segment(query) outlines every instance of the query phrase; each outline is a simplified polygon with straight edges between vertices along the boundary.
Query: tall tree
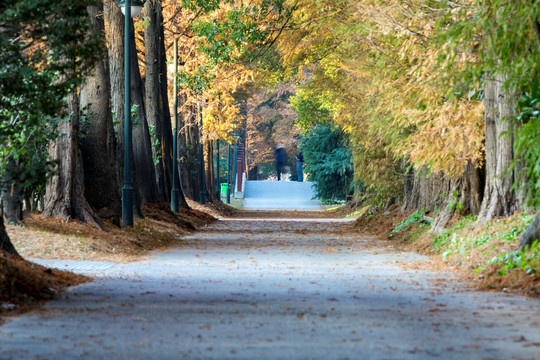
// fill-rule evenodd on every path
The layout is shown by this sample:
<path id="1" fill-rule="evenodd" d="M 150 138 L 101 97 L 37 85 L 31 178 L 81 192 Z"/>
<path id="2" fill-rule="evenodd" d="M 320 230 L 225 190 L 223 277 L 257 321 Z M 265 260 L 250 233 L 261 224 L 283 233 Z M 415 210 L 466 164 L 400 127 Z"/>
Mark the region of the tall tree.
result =
<path id="1" fill-rule="evenodd" d="M 160 42 L 164 40 L 160 36 L 163 21 L 161 11 L 161 0 L 153 1 L 146 1 L 144 11 L 146 22 L 144 30 L 145 60 L 145 95 L 146 115 L 152 139 L 152 152 L 155 168 L 155 175 L 157 183 L 157 190 L 160 201 L 169 202 L 170 194 L 172 169 L 170 161 L 170 147 L 165 147 L 171 144 L 168 140 L 172 134 L 166 127 L 170 127 L 170 118 L 165 118 L 161 101 L 161 91 L 160 82 L 167 80 L 161 72 L 160 66 L 162 62 L 161 57 L 166 55 L 160 52 L 162 48 Z"/>
<path id="2" fill-rule="evenodd" d="M 514 140 L 517 124 L 513 121 L 516 115 L 515 108 L 517 97 L 516 93 L 511 90 L 502 88 L 505 81 L 505 76 L 498 74 L 486 77 L 485 86 L 485 135 L 486 157 L 486 185 L 481 210 L 479 214 L 478 222 L 479 226 L 486 221 L 496 217 L 506 217 L 511 215 L 523 205 L 523 199 L 513 187 L 517 180 L 514 172 L 510 171 L 510 167 L 515 158 L 514 153 Z"/>
<path id="3" fill-rule="evenodd" d="M 19 0 L 0 4 L 0 85 L 0 133 L 2 146 L 0 167 L 1 171 L 0 178 L 5 178 L 5 165 L 9 163 L 8 159 L 21 160 L 22 174 L 28 174 L 28 178 L 18 179 L 19 185 L 36 186 L 35 180 L 43 178 L 50 170 L 50 164 L 43 155 L 48 140 L 54 137 L 50 131 L 61 109 L 65 107 L 65 99 L 70 90 L 77 86 L 82 77 L 102 53 L 99 40 L 88 35 L 88 19 L 85 7 L 93 2 L 75 0 L 68 3 L 58 0 L 51 0 L 44 6 L 42 2 Z M 2 220 L 0 228 L 2 238 L 1 249 L 9 251 L 14 250 L 5 233 Z"/>
<path id="4" fill-rule="evenodd" d="M 113 126 L 110 98 L 110 80 L 108 58 L 97 61 L 91 75 L 87 77 L 81 87 L 80 98 L 81 108 L 86 110 L 86 116 L 82 124 L 82 130 L 80 146 L 84 173 L 84 194 L 89 203 L 100 215 L 112 218 L 114 223 L 118 224 L 121 215 L 120 188 L 117 176 L 116 161 L 116 139 Z M 103 5 L 87 7 L 91 25 L 90 31 L 96 36 L 101 37 L 104 43 L 104 31 Z"/>
<path id="5" fill-rule="evenodd" d="M 197 110 L 198 109 L 194 106 L 187 107 L 189 112 L 185 113 L 182 130 L 180 131 L 181 143 L 180 149 L 182 154 L 181 159 L 182 170 L 181 171 L 183 188 L 187 197 L 193 200 L 199 200 L 199 198 L 201 187 L 199 176 L 200 172 L 200 162 L 201 156 L 199 151 L 200 135 L 198 123 Z"/>
<path id="6" fill-rule="evenodd" d="M 494 217 L 507 216 L 522 208 L 527 196 L 534 197 L 534 179 L 540 175 L 537 164 L 538 157 L 520 147 L 526 138 L 535 133 L 534 127 L 524 126 L 528 117 L 518 116 L 523 102 L 518 101 L 524 94 L 534 98 L 538 87 L 540 68 L 540 55 L 536 30 L 540 6 L 538 2 L 522 1 L 472 0 L 452 11 L 452 22 L 442 33 L 446 35 L 448 50 L 452 51 L 457 47 L 462 48 L 464 57 L 468 57 L 467 67 L 455 67 L 453 92 L 478 91 L 484 97 L 485 119 L 486 184 L 482 206 L 478 220 L 479 225 Z"/>
<path id="7" fill-rule="evenodd" d="M 79 164 L 79 126 L 80 122 L 79 101 L 75 89 L 68 96 L 66 114 L 70 114 L 69 120 L 61 122 L 58 128 L 60 135 L 58 139 L 50 145 L 49 153 L 52 159 L 58 161 L 58 172 L 48 181 L 44 202 L 44 208 L 43 215 L 57 217 L 67 221 L 73 218 L 90 223 L 103 230 L 106 228 L 101 219 L 97 216 L 84 197 L 84 193 Z"/>
<path id="8" fill-rule="evenodd" d="M 151 143 L 144 101 L 144 87 L 142 82 L 134 35 L 134 28 L 131 23 L 129 41 L 127 45 L 131 47 L 130 69 L 131 85 L 131 99 L 132 109 L 128 109 L 131 113 L 133 123 L 132 130 L 133 145 L 132 152 L 132 182 L 134 190 L 134 213 L 142 217 L 141 202 L 159 201 L 159 195 L 157 190 Z M 109 55 L 111 86 L 111 101 L 113 113 L 116 117 L 115 130 L 117 137 L 117 164 L 119 179 L 123 179 L 124 159 L 122 155 L 124 151 L 124 96 L 124 17 L 115 1 L 110 0 L 107 15 L 108 30 L 107 34 Z"/>
<path id="9" fill-rule="evenodd" d="M 16 256 L 21 257 L 20 256 L 11 242 L 9 236 L 6 231 L 3 218 L 4 217 L 0 216 L 0 250 Z"/>
<path id="10" fill-rule="evenodd" d="M 113 121 L 116 138 L 116 161 L 117 179 L 122 184 L 124 177 L 124 158 L 123 154 L 124 150 L 124 78 L 125 71 L 124 66 L 124 17 L 115 0 L 107 0 L 107 6 L 106 19 L 107 29 L 109 70 L 111 89 L 111 108 L 113 116 Z M 142 217 L 141 200 L 139 193 L 135 190 L 134 195 L 133 210 L 135 216 Z M 131 172 L 132 176 L 133 187 L 137 188 L 137 180 L 132 162 Z M 133 150 L 130 155 L 133 159 Z"/>
<path id="11" fill-rule="evenodd" d="M 6 222 L 13 224 L 19 224 L 19 222 L 23 220 L 22 201 L 22 190 L 19 183 L 20 179 L 19 173 L 21 169 L 22 165 L 19 159 L 17 161 L 12 157 L 7 159 L 7 163 L 5 165 L 5 174 L 1 179 L 1 196 L 0 194 L 1 201 L 0 206 L 2 206 L 3 214 L 6 218 Z"/>

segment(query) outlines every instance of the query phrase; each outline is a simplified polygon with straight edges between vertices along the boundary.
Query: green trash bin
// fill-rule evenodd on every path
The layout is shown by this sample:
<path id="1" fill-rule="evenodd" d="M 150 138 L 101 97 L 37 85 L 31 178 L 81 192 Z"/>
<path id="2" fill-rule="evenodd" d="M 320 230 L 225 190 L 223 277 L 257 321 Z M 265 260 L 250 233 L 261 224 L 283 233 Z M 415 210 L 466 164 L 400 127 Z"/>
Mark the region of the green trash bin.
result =
<path id="1" fill-rule="evenodd" d="M 226 196 L 227 194 L 227 183 L 221 183 L 221 196 Z"/>

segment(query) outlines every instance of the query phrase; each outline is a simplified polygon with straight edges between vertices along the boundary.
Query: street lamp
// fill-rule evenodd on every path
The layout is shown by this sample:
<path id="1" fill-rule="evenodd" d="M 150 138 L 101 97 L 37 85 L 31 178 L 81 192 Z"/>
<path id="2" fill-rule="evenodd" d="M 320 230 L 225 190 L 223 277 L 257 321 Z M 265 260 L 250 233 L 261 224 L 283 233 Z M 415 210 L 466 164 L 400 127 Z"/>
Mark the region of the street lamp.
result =
<path id="1" fill-rule="evenodd" d="M 203 117 L 201 105 L 198 101 L 197 104 L 199 115 L 199 140 L 200 162 L 200 167 L 199 171 L 200 175 L 200 195 L 199 200 L 200 204 L 204 205 L 206 196 L 205 185 L 205 173 L 204 154 L 203 141 L 202 137 L 203 133 Z"/>
<path id="2" fill-rule="evenodd" d="M 123 14 L 124 15 L 126 15 L 126 7 L 131 12 L 130 17 L 136 17 L 141 13 L 143 5 L 144 5 L 144 0 L 130 0 L 132 1 L 126 0 L 117 0 L 118 4 L 120 7 Z"/>
<path id="3" fill-rule="evenodd" d="M 144 1 L 138 0 L 120 0 L 118 3 L 125 17 L 124 40 L 124 65 L 125 71 L 124 78 L 125 82 L 124 123 L 124 184 L 122 190 L 122 224 L 129 227 L 133 227 L 133 189 L 131 181 L 131 160 L 132 140 L 131 117 L 130 65 L 130 18 L 138 16 L 140 14 Z"/>
<path id="4" fill-rule="evenodd" d="M 230 183 L 231 163 L 231 145 L 229 141 L 228 146 L 227 165 L 227 184 L 226 203 L 229 204 L 230 204 L 231 200 L 230 199 Z"/>
<path id="5" fill-rule="evenodd" d="M 173 89 L 174 105 L 174 118 L 173 141 L 173 184 L 171 194 L 171 211 L 178 213 L 179 211 L 179 203 L 178 168 L 178 145 L 177 141 L 178 131 L 177 132 L 178 124 L 178 96 L 177 92 L 178 84 L 177 86 L 178 63 L 178 40 L 176 37 L 174 40 L 174 85 Z"/>

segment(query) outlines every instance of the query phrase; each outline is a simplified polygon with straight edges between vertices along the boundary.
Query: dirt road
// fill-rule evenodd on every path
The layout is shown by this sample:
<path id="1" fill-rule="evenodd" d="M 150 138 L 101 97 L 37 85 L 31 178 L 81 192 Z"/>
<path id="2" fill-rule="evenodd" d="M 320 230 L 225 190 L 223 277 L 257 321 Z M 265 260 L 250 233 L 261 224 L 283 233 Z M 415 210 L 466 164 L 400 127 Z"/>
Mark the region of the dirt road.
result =
<path id="1" fill-rule="evenodd" d="M 540 349 L 540 301 L 502 294 L 471 291 L 452 279 L 451 275 L 432 272 L 425 265 L 426 259 L 418 255 L 401 253 L 356 234 L 351 223 L 333 219 L 250 219 L 222 220 L 187 239 L 188 246 L 154 254 L 148 261 L 129 264 L 55 262 L 55 266 L 70 266 L 77 271 L 96 275 L 96 281 L 72 289 L 60 299 L 31 314 L 9 319 L 0 328 L 0 359 L 444 359 L 536 359 Z"/>

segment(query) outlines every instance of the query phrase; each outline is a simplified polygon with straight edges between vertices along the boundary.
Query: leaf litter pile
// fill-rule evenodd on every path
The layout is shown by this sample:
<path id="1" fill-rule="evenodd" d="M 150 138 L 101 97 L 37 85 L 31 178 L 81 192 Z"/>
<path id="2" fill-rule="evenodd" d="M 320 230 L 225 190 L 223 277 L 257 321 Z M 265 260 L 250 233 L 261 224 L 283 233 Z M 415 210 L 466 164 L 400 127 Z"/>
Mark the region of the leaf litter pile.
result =
<path id="1" fill-rule="evenodd" d="M 9 312 L 16 313 L 27 310 L 30 305 L 42 301 L 48 300 L 53 298 L 64 288 L 82 283 L 91 280 L 88 277 L 54 269 L 50 269 L 30 262 L 0 250 L 0 314 L 4 314 Z"/>
<path id="2" fill-rule="evenodd" d="M 166 204 L 143 204 L 144 219 L 136 220 L 133 228 L 119 228 L 107 222 L 108 231 L 101 231 L 90 225 L 77 221 L 65 222 L 61 220 L 44 217 L 36 213 L 26 214 L 23 226 L 7 225 L 7 231 L 13 244 L 23 258 L 93 260 L 124 262 L 134 261 L 139 259 L 150 251 L 171 246 L 180 246 L 184 244 L 182 237 L 216 220 L 216 216 L 224 215 L 229 216 L 235 212 L 220 205 L 183 209 L 177 214 L 172 212 Z M 0 251 L 0 314 L 17 313 L 28 309 L 35 304 L 53 298 L 65 288 L 91 280 L 91 278 L 69 272 L 48 268 Z"/>

